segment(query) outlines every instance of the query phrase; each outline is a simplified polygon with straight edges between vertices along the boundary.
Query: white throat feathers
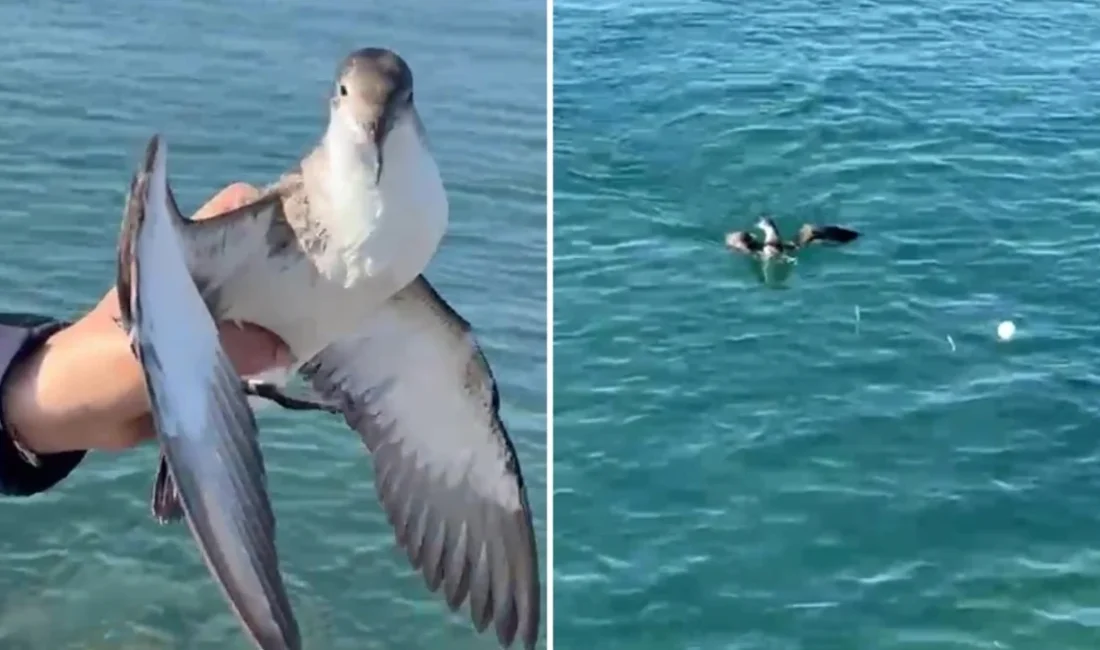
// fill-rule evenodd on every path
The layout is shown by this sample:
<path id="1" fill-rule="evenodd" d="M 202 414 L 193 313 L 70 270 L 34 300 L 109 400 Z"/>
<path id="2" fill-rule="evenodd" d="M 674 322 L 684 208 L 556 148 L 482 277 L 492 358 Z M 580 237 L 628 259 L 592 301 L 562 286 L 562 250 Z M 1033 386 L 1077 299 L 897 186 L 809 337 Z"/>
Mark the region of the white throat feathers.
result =
<path id="1" fill-rule="evenodd" d="M 421 273 L 434 254 L 446 230 L 448 219 L 448 202 L 437 165 L 421 138 L 415 113 L 411 110 L 398 118 L 383 142 L 382 173 L 376 184 L 375 147 L 350 117 L 338 109 L 333 111 L 324 139 L 325 161 L 325 191 L 331 201 L 325 223 L 331 235 L 327 265 L 332 277 L 349 287 L 361 278 L 384 279 L 403 285 Z"/>

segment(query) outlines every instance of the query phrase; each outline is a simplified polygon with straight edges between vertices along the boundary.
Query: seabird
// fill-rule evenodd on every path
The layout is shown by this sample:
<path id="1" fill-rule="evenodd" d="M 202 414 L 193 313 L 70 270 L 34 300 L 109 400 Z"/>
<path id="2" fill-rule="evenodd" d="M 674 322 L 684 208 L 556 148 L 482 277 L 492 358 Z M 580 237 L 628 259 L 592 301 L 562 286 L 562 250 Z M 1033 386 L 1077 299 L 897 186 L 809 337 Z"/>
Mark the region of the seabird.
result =
<path id="1" fill-rule="evenodd" d="M 129 187 L 119 242 L 117 283 L 121 317 L 144 371 L 162 456 L 154 486 L 152 509 L 162 523 L 185 517 L 208 566 L 249 635 L 261 650 L 299 650 L 302 641 L 279 570 L 273 515 L 254 415 L 246 400 L 251 395 L 269 398 L 287 407 L 338 412 L 361 437 L 373 458 L 377 494 L 412 567 L 419 569 L 432 593 L 442 586 L 447 604 L 455 611 L 468 599 L 471 619 L 480 633 L 492 620 L 501 646 L 510 647 L 517 637 L 532 649 L 539 633 L 541 589 L 532 517 L 518 458 L 500 417 L 497 384 L 468 324 L 421 275 L 440 244 L 448 222 L 448 200 L 413 100 L 413 72 L 398 54 L 381 48 L 355 50 L 341 63 L 334 85 L 327 128 L 315 148 L 252 203 L 200 222 L 182 217 L 167 179 L 167 145 L 155 134 Z M 218 340 L 215 321 L 249 321 L 273 331 L 286 342 L 294 359 L 277 380 L 238 377 Z M 288 378 L 297 374 L 310 386 L 300 398 L 283 392 Z"/>
<path id="2" fill-rule="evenodd" d="M 762 241 L 745 231 L 734 231 L 727 234 L 725 240 L 727 247 L 731 250 L 750 255 L 762 260 L 779 260 L 792 261 L 799 250 L 815 242 L 830 242 L 840 244 L 848 243 L 860 237 L 858 232 L 840 226 L 805 224 L 800 228 L 798 236 L 795 240 L 787 241 L 783 240 L 775 223 L 770 217 L 764 216 L 758 220 L 756 227 L 763 231 L 764 237 Z"/>

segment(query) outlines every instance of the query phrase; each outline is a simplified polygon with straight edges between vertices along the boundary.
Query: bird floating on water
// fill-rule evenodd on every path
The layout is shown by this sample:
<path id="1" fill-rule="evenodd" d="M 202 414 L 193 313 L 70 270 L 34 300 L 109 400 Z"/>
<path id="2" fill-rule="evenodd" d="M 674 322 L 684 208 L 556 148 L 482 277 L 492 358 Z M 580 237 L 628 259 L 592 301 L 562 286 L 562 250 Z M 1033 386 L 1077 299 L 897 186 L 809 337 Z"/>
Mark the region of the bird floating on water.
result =
<path id="1" fill-rule="evenodd" d="M 726 245 L 730 250 L 748 255 L 764 261 L 781 260 L 790 262 L 795 261 L 794 254 L 814 242 L 829 242 L 839 244 L 846 244 L 858 238 L 860 233 L 850 229 L 834 225 L 819 225 L 807 223 L 802 226 L 796 239 L 784 241 L 773 219 L 764 215 L 756 222 L 756 227 L 763 231 L 763 241 L 746 231 L 734 231 L 727 234 L 725 240 Z"/>

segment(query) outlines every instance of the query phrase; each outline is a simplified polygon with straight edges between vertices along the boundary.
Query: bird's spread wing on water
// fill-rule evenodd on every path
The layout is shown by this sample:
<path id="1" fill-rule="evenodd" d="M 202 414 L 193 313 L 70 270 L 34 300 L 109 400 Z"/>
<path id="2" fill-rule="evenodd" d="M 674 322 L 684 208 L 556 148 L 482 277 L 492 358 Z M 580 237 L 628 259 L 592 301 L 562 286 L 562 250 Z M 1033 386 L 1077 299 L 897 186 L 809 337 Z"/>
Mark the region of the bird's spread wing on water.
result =
<path id="1" fill-rule="evenodd" d="M 430 591 L 442 586 L 448 605 L 456 611 L 469 596 L 471 619 L 479 632 L 494 620 L 498 640 L 508 648 L 518 636 L 526 648 L 533 648 L 539 633 L 541 593 L 537 549 L 525 487 L 515 450 L 499 417 L 499 399 L 494 377 L 467 324 L 421 276 L 391 299 L 358 335 L 329 346 L 302 367 L 302 373 L 322 396 L 340 399 L 348 425 L 359 433 L 373 456 L 377 493 L 411 565 L 421 571 Z"/>
<path id="2" fill-rule="evenodd" d="M 301 647 L 300 636 L 279 571 L 275 542 L 275 520 L 266 490 L 266 476 L 253 415 L 248 406 L 239 377 L 221 346 L 214 321 L 189 272 L 167 189 L 165 146 L 157 136 L 148 145 L 142 169 L 135 175 L 127 201 L 119 247 L 117 284 L 123 325 L 129 329 L 146 379 L 154 422 L 170 478 L 174 480 L 182 508 L 207 565 L 223 589 L 234 610 L 259 647 L 265 650 L 296 650 Z"/>
<path id="3" fill-rule="evenodd" d="M 815 242 L 828 242 L 840 244 L 846 244 L 858 238 L 859 232 L 844 227 L 832 225 L 803 224 L 796 240 L 789 245 L 800 248 Z"/>
<path id="4" fill-rule="evenodd" d="M 743 231 L 735 231 L 727 234 L 725 240 L 727 247 L 731 250 L 750 255 L 758 254 L 762 248 L 762 243 L 751 234 Z"/>

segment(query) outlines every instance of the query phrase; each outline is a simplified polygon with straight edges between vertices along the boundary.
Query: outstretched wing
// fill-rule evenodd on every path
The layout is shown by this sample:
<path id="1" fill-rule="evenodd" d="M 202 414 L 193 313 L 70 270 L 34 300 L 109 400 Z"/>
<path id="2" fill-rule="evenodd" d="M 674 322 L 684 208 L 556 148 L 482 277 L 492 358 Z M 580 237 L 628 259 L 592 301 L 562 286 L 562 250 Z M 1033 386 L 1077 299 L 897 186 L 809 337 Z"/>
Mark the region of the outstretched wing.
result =
<path id="1" fill-rule="evenodd" d="M 188 219 L 181 214 L 169 183 L 167 187 L 167 208 L 180 239 L 186 266 L 202 297 L 216 317 L 220 317 L 226 306 L 222 300 L 220 289 L 234 276 L 248 271 L 247 265 L 277 266 L 280 257 L 295 258 L 301 254 L 299 240 L 285 218 L 286 203 L 301 179 L 300 174 L 288 174 L 254 200 L 238 207 L 201 220 Z"/>
<path id="2" fill-rule="evenodd" d="M 275 520 L 266 490 L 266 476 L 253 415 L 248 406 L 239 377 L 220 344 L 215 324 L 188 271 L 178 225 L 170 211 L 166 174 L 166 151 L 158 136 L 147 147 L 144 163 L 130 187 L 119 245 L 118 290 L 123 325 L 129 328 L 144 373 L 157 434 L 188 523 L 208 566 L 248 632 L 262 650 L 296 650 L 301 647 L 300 636 L 280 574 L 274 540 Z"/>
<path id="3" fill-rule="evenodd" d="M 499 417 L 499 400 L 495 381 L 466 321 L 449 307 L 422 276 L 391 298 L 361 334 L 326 348 L 301 370 L 321 395 L 341 400 L 347 423 L 360 434 L 374 458 L 376 488 L 400 546 L 406 550 L 411 565 L 421 571 L 431 592 L 442 586 L 450 609 L 457 610 L 469 595 L 471 619 L 479 633 L 494 619 L 498 640 L 509 648 L 518 634 L 526 648 L 533 648 L 539 633 L 541 593 L 537 549 L 525 487 L 515 450 Z"/>
<path id="4" fill-rule="evenodd" d="M 752 236 L 750 233 L 742 231 L 735 231 L 727 234 L 725 240 L 726 246 L 731 250 L 751 255 L 759 253 L 762 248 L 762 243 Z"/>
<path id="5" fill-rule="evenodd" d="M 798 247 L 803 247 L 815 242 L 829 242 L 843 244 L 853 241 L 859 237 L 859 233 L 853 230 L 833 225 L 823 225 L 805 224 L 800 229 L 798 238 L 793 244 Z"/>

